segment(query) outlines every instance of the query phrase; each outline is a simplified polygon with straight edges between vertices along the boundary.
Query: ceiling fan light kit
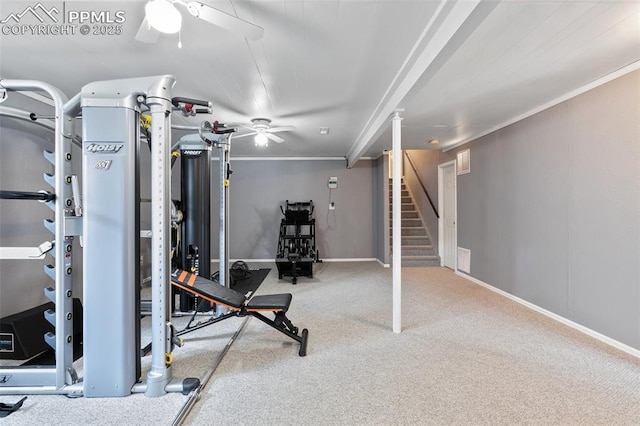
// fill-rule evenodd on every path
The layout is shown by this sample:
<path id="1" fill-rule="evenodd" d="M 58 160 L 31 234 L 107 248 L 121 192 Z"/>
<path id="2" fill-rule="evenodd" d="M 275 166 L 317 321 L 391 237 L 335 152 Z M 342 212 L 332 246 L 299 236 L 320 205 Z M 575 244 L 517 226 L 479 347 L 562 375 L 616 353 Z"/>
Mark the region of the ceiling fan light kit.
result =
<path id="1" fill-rule="evenodd" d="M 256 146 L 264 146 L 264 147 L 268 146 L 268 138 L 264 131 L 258 131 L 255 136 L 254 140 Z"/>
<path id="2" fill-rule="evenodd" d="M 145 7 L 145 16 L 150 26 L 163 33 L 172 34 L 177 32 L 180 30 L 182 22 L 182 15 L 170 1 L 166 0 L 150 0 Z"/>
<path id="3" fill-rule="evenodd" d="M 264 147 L 268 146 L 268 141 L 270 140 L 279 143 L 284 142 L 284 139 L 273 133 L 295 130 L 295 127 L 290 125 L 271 127 L 271 119 L 261 118 L 255 118 L 251 120 L 251 124 L 239 124 L 239 126 L 249 129 L 250 132 L 238 135 L 235 139 L 250 136 L 254 136 L 254 141 L 256 146 Z"/>

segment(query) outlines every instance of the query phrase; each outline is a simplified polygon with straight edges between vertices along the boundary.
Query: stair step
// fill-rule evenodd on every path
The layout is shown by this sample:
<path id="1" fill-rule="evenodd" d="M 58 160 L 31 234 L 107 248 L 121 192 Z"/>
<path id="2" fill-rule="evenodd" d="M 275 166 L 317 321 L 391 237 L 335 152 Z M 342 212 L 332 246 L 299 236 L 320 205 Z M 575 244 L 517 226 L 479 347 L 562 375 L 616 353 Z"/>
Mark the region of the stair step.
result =
<path id="1" fill-rule="evenodd" d="M 402 266 L 409 267 L 414 266 L 412 267 L 435 266 L 440 266 L 440 257 L 436 255 L 432 256 L 411 256 L 405 257 L 403 256 L 401 260 Z"/>
<path id="2" fill-rule="evenodd" d="M 433 256 L 437 255 L 434 246 L 429 244 L 430 245 L 419 245 L 415 246 L 409 245 L 403 245 L 401 253 L 403 258 L 406 256 Z"/>
<path id="3" fill-rule="evenodd" d="M 408 211 L 401 211 L 401 219 L 412 219 L 420 217 L 418 215 L 418 214 L 417 210 L 412 210 Z M 393 215 L 391 212 L 390 217 L 391 221 L 393 219 Z"/>
<path id="4" fill-rule="evenodd" d="M 401 211 L 414 211 L 415 209 L 415 207 L 413 203 L 402 203 L 401 206 Z"/>
<path id="5" fill-rule="evenodd" d="M 425 228 L 421 226 L 417 227 L 402 227 L 401 230 L 401 236 L 404 237 L 426 237 L 427 235 Z M 390 228 L 390 236 L 392 236 L 392 231 Z"/>
<path id="6" fill-rule="evenodd" d="M 413 205 L 413 199 L 410 198 L 412 197 L 400 197 L 400 203 L 405 204 L 409 204 Z M 390 197 L 389 200 L 389 207 L 393 206 L 393 201 Z"/>
<path id="7" fill-rule="evenodd" d="M 421 227 L 423 226 L 422 221 L 418 218 L 406 218 L 402 217 L 401 220 L 401 226 L 402 228 L 409 227 Z M 390 226 L 393 226 L 392 219 L 390 221 Z"/>
<path id="8" fill-rule="evenodd" d="M 400 198 L 408 198 L 410 201 L 411 199 L 411 195 L 409 195 L 409 191 L 400 191 Z M 389 193 L 389 201 L 392 201 L 393 199 L 393 194 L 391 193 Z"/>
<path id="9" fill-rule="evenodd" d="M 401 239 L 401 243 L 402 247 L 407 246 L 431 245 L 431 241 L 429 237 L 425 235 L 426 236 L 402 236 Z M 392 238 L 390 242 L 392 246 Z"/>

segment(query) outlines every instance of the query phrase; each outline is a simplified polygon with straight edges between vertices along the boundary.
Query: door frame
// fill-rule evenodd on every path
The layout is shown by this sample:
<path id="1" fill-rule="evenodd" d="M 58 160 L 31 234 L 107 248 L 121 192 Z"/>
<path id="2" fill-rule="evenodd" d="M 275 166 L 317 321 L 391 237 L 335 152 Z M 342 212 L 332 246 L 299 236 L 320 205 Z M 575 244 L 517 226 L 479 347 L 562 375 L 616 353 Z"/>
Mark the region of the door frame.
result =
<path id="1" fill-rule="evenodd" d="M 454 181 L 453 191 L 454 207 L 454 218 L 457 218 L 457 173 L 456 160 L 452 160 L 438 165 L 438 205 L 442 207 L 440 218 L 438 220 L 438 250 L 441 255 L 441 266 L 444 266 L 445 241 L 444 234 L 444 227 L 445 219 L 444 215 L 445 211 L 444 206 L 444 192 L 445 190 L 443 178 L 444 174 L 444 169 L 453 165 Z M 457 271 L 457 220 L 454 220 L 454 263 L 454 271 Z"/>

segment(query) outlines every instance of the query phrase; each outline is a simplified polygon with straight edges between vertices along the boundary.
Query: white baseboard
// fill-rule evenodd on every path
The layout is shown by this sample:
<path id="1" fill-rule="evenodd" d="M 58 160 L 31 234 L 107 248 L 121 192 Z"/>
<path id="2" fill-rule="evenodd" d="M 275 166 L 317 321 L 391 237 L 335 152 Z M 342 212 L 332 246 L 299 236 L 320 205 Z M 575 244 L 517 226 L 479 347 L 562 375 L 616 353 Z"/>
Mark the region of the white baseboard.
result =
<path id="1" fill-rule="evenodd" d="M 546 316 L 585 334 L 613 347 L 640 359 L 640 350 L 634 348 L 570 320 L 536 305 L 495 287 L 464 273 L 456 270 L 456 274 L 472 282 L 510 299 L 522 305 Z"/>
<path id="2" fill-rule="evenodd" d="M 386 268 L 390 268 L 391 266 L 391 265 L 387 263 L 383 263 L 381 260 L 376 258 L 376 262 L 380 264 L 382 266 Z"/>
<path id="3" fill-rule="evenodd" d="M 331 259 L 320 259 L 324 262 L 372 262 L 378 260 L 374 258 L 333 258 Z"/>

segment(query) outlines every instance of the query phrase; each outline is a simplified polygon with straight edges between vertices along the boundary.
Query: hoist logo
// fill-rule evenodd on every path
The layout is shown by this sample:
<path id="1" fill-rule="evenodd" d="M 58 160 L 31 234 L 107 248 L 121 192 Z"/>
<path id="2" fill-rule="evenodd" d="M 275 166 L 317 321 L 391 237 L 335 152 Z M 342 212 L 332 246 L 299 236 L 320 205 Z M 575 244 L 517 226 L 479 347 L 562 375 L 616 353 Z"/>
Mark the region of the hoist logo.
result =
<path id="1" fill-rule="evenodd" d="M 201 150 L 185 150 L 181 153 L 186 156 L 197 156 L 201 155 L 203 151 Z"/>
<path id="2" fill-rule="evenodd" d="M 85 146 L 85 153 L 103 153 L 107 154 L 114 153 L 118 153 L 125 145 L 121 143 L 116 144 L 102 143 L 91 143 Z"/>

